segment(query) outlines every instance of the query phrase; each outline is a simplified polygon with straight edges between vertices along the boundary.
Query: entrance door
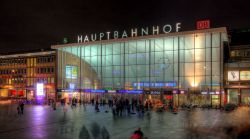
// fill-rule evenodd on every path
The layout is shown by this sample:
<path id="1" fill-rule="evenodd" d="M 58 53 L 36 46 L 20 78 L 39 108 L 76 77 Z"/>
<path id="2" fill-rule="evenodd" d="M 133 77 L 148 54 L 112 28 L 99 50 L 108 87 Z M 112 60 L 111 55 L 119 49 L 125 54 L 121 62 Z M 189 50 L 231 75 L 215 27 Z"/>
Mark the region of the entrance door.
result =
<path id="1" fill-rule="evenodd" d="M 241 92 L 241 104 L 244 105 L 250 105 L 250 89 L 242 89 Z"/>
<path id="2" fill-rule="evenodd" d="M 238 89 L 228 89 L 228 96 L 227 100 L 228 98 L 228 103 L 230 103 L 238 105 L 238 93 L 239 95 Z"/>
<path id="3" fill-rule="evenodd" d="M 220 102 L 219 95 L 212 95 L 211 99 L 212 97 L 212 105 L 213 107 L 218 106 L 219 106 Z"/>

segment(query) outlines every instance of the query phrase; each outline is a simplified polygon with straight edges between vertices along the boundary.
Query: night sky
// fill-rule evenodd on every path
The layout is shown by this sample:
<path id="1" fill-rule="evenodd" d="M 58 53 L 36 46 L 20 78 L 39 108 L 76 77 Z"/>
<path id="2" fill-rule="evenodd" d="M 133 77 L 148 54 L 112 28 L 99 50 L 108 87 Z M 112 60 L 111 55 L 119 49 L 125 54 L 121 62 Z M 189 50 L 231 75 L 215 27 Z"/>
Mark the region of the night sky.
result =
<path id="1" fill-rule="evenodd" d="M 171 23 L 182 22 L 182 30 L 195 30 L 196 20 L 211 19 L 211 27 L 220 27 L 225 26 L 230 29 L 243 28 L 250 28 L 250 2 L 247 0 L 209 0 L 205 1 L 199 0 L 169 0 L 159 1 L 153 0 L 145 1 L 138 1 L 134 0 L 130 2 L 117 0 L 112 1 L 104 0 L 102 1 L 84 0 L 18 0 L 0 0 L 0 53 L 26 51 L 44 49 L 50 48 L 51 45 L 56 44 L 61 44 L 64 37 L 68 37 L 71 42 L 76 42 L 77 35 L 82 34 L 87 34 L 126 29 L 156 25 L 162 25 L 168 23 L 173 24 Z"/>

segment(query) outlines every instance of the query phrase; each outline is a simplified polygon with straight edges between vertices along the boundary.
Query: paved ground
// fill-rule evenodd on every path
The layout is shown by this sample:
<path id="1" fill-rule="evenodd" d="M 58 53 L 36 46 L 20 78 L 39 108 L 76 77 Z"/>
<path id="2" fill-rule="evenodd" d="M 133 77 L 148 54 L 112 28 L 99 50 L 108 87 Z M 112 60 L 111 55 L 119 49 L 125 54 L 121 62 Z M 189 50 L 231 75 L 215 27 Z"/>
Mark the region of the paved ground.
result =
<path id="1" fill-rule="evenodd" d="M 94 123 L 99 124 L 95 128 L 99 126 L 100 130 L 106 129 L 112 139 L 128 139 L 131 134 L 137 127 L 141 127 L 146 137 L 150 139 L 175 139 L 198 138 L 209 138 L 213 139 L 220 138 L 227 138 L 224 133 L 225 127 L 229 127 L 246 125 L 249 119 L 250 112 L 250 108 L 240 108 L 232 112 L 227 112 L 216 110 L 205 110 L 197 109 L 192 111 L 180 110 L 178 114 L 174 114 L 169 112 L 164 112 L 160 113 L 154 112 L 147 113 L 140 117 L 136 114 L 128 116 L 127 115 L 114 117 L 111 112 L 105 113 L 104 108 L 101 108 L 101 112 L 95 112 L 93 106 L 88 105 L 85 110 L 83 106 L 72 109 L 68 106 L 66 112 L 60 106 L 55 111 L 49 106 L 33 105 L 25 105 L 25 114 L 21 116 L 17 116 L 16 111 L 16 105 L 0 105 L 0 138 L 3 139 L 7 138 L 10 139 L 66 139 L 78 139 L 80 134 L 81 136 L 89 134 L 93 137 L 91 133 Z M 97 135 L 98 130 L 95 130 L 94 135 Z"/>

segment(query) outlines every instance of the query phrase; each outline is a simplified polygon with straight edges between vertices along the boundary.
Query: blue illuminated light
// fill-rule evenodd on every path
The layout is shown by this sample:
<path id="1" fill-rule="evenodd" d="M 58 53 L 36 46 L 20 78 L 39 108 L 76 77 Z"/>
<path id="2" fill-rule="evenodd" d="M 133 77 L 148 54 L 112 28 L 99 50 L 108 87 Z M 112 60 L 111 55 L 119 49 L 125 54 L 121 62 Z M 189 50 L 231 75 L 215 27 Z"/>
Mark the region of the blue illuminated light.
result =
<path id="1" fill-rule="evenodd" d="M 176 87 L 177 85 L 177 83 L 175 82 L 164 82 L 166 83 L 162 82 L 154 83 L 140 82 L 142 83 L 133 83 L 133 86 L 136 87 L 140 86 L 141 87 Z"/>
<path id="2" fill-rule="evenodd" d="M 107 90 L 102 90 L 98 89 L 100 90 L 96 89 L 98 90 L 92 89 L 85 89 L 84 92 L 95 93 L 105 93 L 106 91 Z"/>
<path id="3" fill-rule="evenodd" d="M 118 90 L 118 93 L 122 93 L 135 94 L 142 94 L 143 92 L 143 90 Z"/>

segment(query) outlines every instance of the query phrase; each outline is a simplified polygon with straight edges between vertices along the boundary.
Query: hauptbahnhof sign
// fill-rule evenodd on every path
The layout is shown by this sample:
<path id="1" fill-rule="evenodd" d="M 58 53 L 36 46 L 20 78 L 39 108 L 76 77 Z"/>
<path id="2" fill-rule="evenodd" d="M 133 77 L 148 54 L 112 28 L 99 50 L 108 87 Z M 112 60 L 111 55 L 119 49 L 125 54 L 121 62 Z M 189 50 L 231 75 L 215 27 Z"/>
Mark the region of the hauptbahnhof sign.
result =
<path id="1" fill-rule="evenodd" d="M 157 35 L 161 33 L 168 34 L 166 33 L 175 32 L 179 32 L 179 31 L 181 27 L 181 23 L 175 23 L 174 25 L 168 24 L 164 24 L 166 25 L 159 27 L 161 26 L 156 26 L 141 28 L 134 28 L 129 31 L 124 30 L 124 31 L 121 32 L 117 31 L 110 32 L 110 31 L 98 33 L 96 33 L 88 35 L 78 35 L 77 38 L 78 43 L 94 41 L 100 41 L 106 39 L 106 40 L 122 38 L 133 37 L 151 35 Z"/>

